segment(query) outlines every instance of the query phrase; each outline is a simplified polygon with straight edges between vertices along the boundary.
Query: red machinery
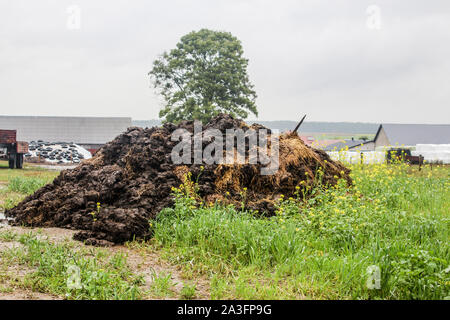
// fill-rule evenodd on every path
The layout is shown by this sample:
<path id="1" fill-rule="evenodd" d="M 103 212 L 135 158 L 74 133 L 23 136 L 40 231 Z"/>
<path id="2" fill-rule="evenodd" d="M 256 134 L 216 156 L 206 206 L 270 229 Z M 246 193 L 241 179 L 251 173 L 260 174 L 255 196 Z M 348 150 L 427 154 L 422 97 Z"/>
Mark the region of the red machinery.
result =
<path id="1" fill-rule="evenodd" d="M 0 148 L 6 148 L 9 162 L 9 168 L 15 168 L 22 169 L 23 165 L 24 154 L 28 152 L 28 143 L 26 142 L 16 140 L 16 130 L 6 130 L 0 129 Z"/>

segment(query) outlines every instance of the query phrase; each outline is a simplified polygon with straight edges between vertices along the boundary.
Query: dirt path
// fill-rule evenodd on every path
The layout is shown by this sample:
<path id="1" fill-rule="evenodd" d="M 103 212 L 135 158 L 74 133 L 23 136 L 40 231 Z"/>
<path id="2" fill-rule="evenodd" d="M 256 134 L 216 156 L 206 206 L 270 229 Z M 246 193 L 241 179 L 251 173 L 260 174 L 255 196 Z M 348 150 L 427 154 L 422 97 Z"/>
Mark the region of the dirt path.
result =
<path id="1" fill-rule="evenodd" d="M 9 293 L 8 292 L 4 293 L 0 293 L 0 300 L 59 300 L 60 298 L 55 296 L 43 293 L 37 292 L 33 292 L 28 290 L 24 290 L 19 288 L 16 288 L 13 292 Z"/>
<path id="2" fill-rule="evenodd" d="M 58 228 L 44 228 L 36 229 L 19 227 L 4 226 L 0 228 L 0 232 L 9 230 L 17 234 L 21 234 L 33 232 L 40 238 L 45 239 L 53 243 L 60 243 L 69 241 L 75 244 L 78 248 L 88 247 L 100 250 L 105 250 L 112 255 L 116 253 L 120 252 L 126 255 L 128 264 L 134 273 L 142 275 L 145 281 L 142 289 L 145 290 L 151 288 L 154 275 L 165 275 L 170 274 L 173 285 L 173 295 L 164 299 L 178 299 L 185 282 L 196 284 L 196 299 L 209 299 L 209 281 L 206 279 L 195 279 L 195 281 L 185 280 L 179 267 L 171 265 L 161 258 L 161 254 L 149 245 L 141 246 L 130 246 L 118 245 L 111 247 L 104 247 L 100 248 L 87 246 L 80 242 L 72 240 L 72 236 L 77 231 Z M 0 282 L 0 300 L 17 299 L 36 299 L 51 300 L 64 298 L 33 291 L 9 285 L 7 290 L 1 290 L 1 280 Z M 26 269 L 26 267 L 20 265 L 18 266 L 8 266 L 7 273 L 12 274 L 18 277 L 23 277 L 26 273 L 32 271 Z M 4 241 L 0 240 L 0 251 L 13 248 L 21 245 L 18 241 Z M 161 297 L 148 296 L 147 299 L 157 299 Z"/>

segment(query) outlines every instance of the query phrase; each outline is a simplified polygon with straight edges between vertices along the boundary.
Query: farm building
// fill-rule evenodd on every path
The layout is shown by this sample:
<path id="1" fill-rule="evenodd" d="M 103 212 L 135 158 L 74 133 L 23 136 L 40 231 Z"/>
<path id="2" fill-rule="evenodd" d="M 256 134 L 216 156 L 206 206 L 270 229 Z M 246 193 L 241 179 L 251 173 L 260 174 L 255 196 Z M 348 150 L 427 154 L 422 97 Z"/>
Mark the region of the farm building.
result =
<path id="1" fill-rule="evenodd" d="M 42 140 L 50 142 L 72 142 L 80 145 L 90 150 L 95 150 L 121 133 L 131 126 L 131 118 L 127 117 L 64 117 L 42 116 L 0 116 L 0 128 L 17 130 L 17 139 L 23 141 L 32 142 L 30 141 Z"/>
<path id="2" fill-rule="evenodd" d="M 373 141 L 375 148 L 385 146 L 396 146 L 394 145 L 402 146 L 415 146 L 418 144 L 450 144 L 450 125 L 413 124 L 381 124 L 378 129 L 375 137 Z"/>
<path id="3" fill-rule="evenodd" d="M 348 140 L 329 145 L 324 149 L 328 151 L 339 150 L 345 149 L 347 146 L 350 151 L 351 150 L 371 151 L 381 147 L 398 146 L 413 147 L 420 144 L 435 144 L 437 145 L 450 143 L 450 125 L 413 124 L 380 124 L 374 138 L 375 139 L 369 141 L 357 140 Z"/>

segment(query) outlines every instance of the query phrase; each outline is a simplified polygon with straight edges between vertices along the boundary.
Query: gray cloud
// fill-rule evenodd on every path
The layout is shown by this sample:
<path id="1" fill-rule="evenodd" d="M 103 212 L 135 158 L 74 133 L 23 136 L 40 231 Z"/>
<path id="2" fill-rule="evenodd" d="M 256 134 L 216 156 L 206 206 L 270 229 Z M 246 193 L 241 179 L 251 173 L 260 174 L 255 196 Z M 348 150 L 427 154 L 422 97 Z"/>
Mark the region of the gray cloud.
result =
<path id="1" fill-rule="evenodd" d="M 295 119 L 306 112 L 310 121 L 425 122 L 432 123 L 447 123 L 450 116 L 450 5 L 449 1 L 321 1 L 317 0 L 303 1 L 148 1 L 32 1 L 8 0 L 0 3 L 0 94 L 1 114 L 26 115 L 98 115 L 131 116 L 136 119 L 156 118 L 162 102 L 151 87 L 147 74 L 154 59 L 164 51 L 172 48 L 182 35 L 202 27 L 230 31 L 242 41 L 246 56 L 250 59 L 249 72 L 258 94 L 259 119 Z M 376 4 L 381 10 L 381 30 L 367 29 L 367 6 Z M 76 4 L 81 10 L 81 29 L 69 30 L 66 26 L 68 15 L 66 8 Z"/>

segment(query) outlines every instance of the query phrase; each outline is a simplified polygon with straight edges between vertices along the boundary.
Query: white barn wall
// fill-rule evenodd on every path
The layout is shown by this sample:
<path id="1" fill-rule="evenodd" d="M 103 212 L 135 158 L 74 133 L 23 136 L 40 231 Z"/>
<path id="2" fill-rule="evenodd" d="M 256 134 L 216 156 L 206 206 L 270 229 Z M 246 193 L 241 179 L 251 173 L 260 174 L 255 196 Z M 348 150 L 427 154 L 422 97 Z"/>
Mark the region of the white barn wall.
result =
<path id="1" fill-rule="evenodd" d="M 39 139 L 51 142 L 72 142 L 80 144 L 105 144 L 124 131 L 132 125 L 131 118 L 127 117 L 58 117 L 36 116 L 0 116 L 0 129 L 8 129 L 17 130 L 17 139 L 21 141 L 26 141 L 28 142 Z"/>

